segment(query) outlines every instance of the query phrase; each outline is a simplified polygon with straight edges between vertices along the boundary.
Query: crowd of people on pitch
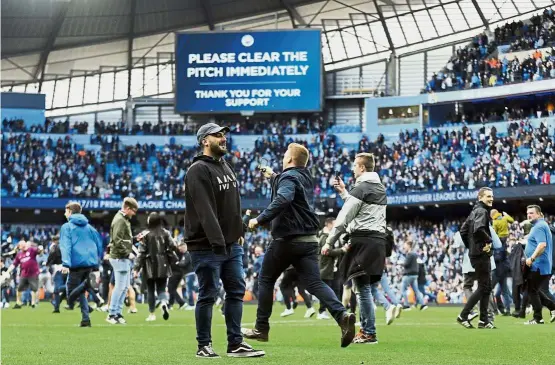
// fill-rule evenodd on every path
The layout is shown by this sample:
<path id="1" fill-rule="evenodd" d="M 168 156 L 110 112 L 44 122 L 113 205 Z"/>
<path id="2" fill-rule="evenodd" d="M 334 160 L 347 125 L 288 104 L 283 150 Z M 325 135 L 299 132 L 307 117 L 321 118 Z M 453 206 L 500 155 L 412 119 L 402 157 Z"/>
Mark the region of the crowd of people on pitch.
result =
<path id="1" fill-rule="evenodd" d="M 351 163 L 353 154 L 362 151 L 371 151 L 377 156 L 376 169 L 390 193 L 466 190 L 487 186 L 506 187 L 522 185 L 550 184 L 555 173 L 555 160 L 554 156 L 555 134 L 543 124 L 535 129 L 529 120 L 510 121 L 508 134 L 502 135 L 486 124 L 476 133 L 465 127 L 446 132 L 430 129 L 401 132 L 397 141 L 388 144 L 381 135 L 374 142 L 364 136 L 356 146 L 343 145 L 333 134 L 316 134 L 309 140 L 294 140 L 281 133 L 260 137 L 251 150 L 235 149 L 228 157 L 241 182 L 241 194 L 246 198 L 268 198 L 271 193 L 268 181 L 261 178 L 257 168 L 261 163 L 275 167 L 280 163 L 287 145 L 293 141 L 306 145 L 312 156 L 309 167 L 315 180 L 315 195 L 319 197 L 333 196 L 333 178 L 338 172 L 348 181 L 352 178 Z M 17 197 L 83 197 L 98 198 L 134 196 L 141 199 L 170 200 L 183 196 L 182 181 L 188 167 L 198 150 L 171 143 L 162 147 L 144 144 L 122 146 L 115 138 L 105 142 L 101 150 L 85 150 L 76 145 L 71 138 L 38 140 L 26 135 L 5 135 L 2 147 L 2 194 Z"/>
<path id="2" fill-rule="evenodd" d="M 555 78 L 555 51 L 552 46 L 550 51 L 540 51 L 555 42 L 555 15 L 553 9 L 546 9 L 543 13 L 532 17 L 529 22 L 513 22 L 494 29 L 495 41 L 491 40 L 486 34 L 481 34 L 475 37 L 471 45 L 457 49 L 455 53 L 446 65 L 445 69 L 433 74 L 426 84 L 425 91 L 430 92 L 452 91 L 461 89 L 497 86 L 512 83 L 543 80 Z M 521 59 L 517 57 L 510 59 L 504 55 L 489 57 L 498 45 L 510 44 L 510 51 L 531 51 L 528 57 Z"/>
<path id="3" fill-rule="evenodd" d="M 391 224 L 397 246 L 387 264 L 387 276 L 391 289 L 387 295 L 391 303 L 400 304 L 406 309 L 417 299 L 414 294 L 407 300 L 409 292 L 403 289 L 404 265 L 406 258 L 403 246 L 409 240 L 415 243 L 415 252 L 418 258 L 419 268 L 417 282 L 419 291 L 423 296 L 424 303 L 448 303 L 459 304 L 464 302 L 463 249 L 454 244 L 455 233 L 459 231 L 462 221 L 457 220 L 438 223 L 424 221 L 412 222 L 399 222 Z M 54 298 L 56 283 L 56 267 L 48 264 L 48 258 L 59 239 L 59 226 L 3 225 L 2 230 L 2 273 L 12 264 L 20 242 L 31 242 L 31 246 L 41 247 L 41 252 L 37 257 L 39 272 L 37 276 L 38 288 L 44 290 L 45 298 Z M 247 231 L 245 235 L 245 244 L 246 250 L 245 265 L 247 290 L 252 293 L 256 291 L 256 283 L 264 253 L 272 239 L 269 230 L 262 227 L 254 231 Z M 197 289 L 194 275 L 186 271 L 177 286 L 180 296 L 171 300 L 170 304 L 178 303 L 178 307 L 189 310 L 193 308 Z M 106 277 L 110 267 L 106 263 L 100 269 L 97 279 L 98 291 L 103 299 L 100 303 L 95 295 L 90 296 L 91 303 L 99 303 L 98 309 L 106 311 L 110 284 L 104 290 L 104 285 L 109 282 Z M 139 276 L 133 283 L 134 292 L 128 313 L 135 313 L 135 302 L 145 302 L 146 287 Z M 513 222 L 509 227 L 506 243 L 509 250 L 524 237 L 523 226 L 517 222 Z M 2 285 L 4 303 L 9 303 L 14 297 L 21 277 L 13 276 L 11 281 Z M 501 296 L 503 290 L 511 286 L 509 282 L 497 286 L 496 295 L 501 309 L 506 308 L 507 296 Z M 183 235 L 182 227 L 172 227 L 170 231 L 175 242 L 181 242 Z M 30 289 L 22 293 L 21 300 L 23 304 L 32 305 Z M 97 227 L 105 246 L 109 241 L 109 233 L 101 227 Z M 285 297 L 279 289 L 282 281 L 278 281 L 276 297 L 281 302 Z M 546 216 L 547 222 L 555 222 L 555 216 Z M 555 293 L 555 279 L 551 283 L 551 291 Z M 327 315 L 321 312 L 317 314 L 324 319 Z M 287 316 L 295 311 L 284 311 Z"/>

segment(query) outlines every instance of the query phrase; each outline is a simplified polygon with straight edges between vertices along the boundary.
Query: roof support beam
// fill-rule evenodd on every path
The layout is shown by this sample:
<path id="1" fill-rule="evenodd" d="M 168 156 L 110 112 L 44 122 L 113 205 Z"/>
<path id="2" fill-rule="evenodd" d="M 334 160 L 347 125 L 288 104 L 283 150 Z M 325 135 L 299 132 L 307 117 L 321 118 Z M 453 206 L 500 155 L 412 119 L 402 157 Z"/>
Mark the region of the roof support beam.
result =
<path id="1" fill-rule="evenodd" d="M 60 31 L 72 0 L 66 2 L 60 3 L 59 8 L 53 20 L 53 26 L 51 31 L 49 35 L 45 46 L 40 54 L 39 63 L 38 63 L 33 76 L 33 80 L 36 80 L 40 73 L 39 87 L 38 90 L 40 94 L 42 88 L 42 84 L 44 80 L 44 75 L 48 58 L 50 53 L 53 49 L 56 39 Z"/>
<path id="2" fill-rule="evenodd" d="M 137 0 L 131 0 L 131 7 L 129 17 L 130 17 L 129 22 L 129 26 L 127 38 L 128 42 L 127 53 L 127 59 L 128 81 L 128 87 L 127 94 L 128 98 L 131 98 L 131 91 L 132 93 L 131 86 L 132 82 L 131 81 L 131 71 L 133 67 L 133 47 L 135 35 L 135 23 L 137 4 Z"/>
<path id="3" fill-rule="evenodd" d="M 283 6 L 289 15 L 293 28 L 298 28 L 299 25 L 305 27 L 308 25 L 306 21 L 304 19 L 299 13 L 295 7 L 290 4 L 287 0 L 280 0 L 281 5 Z"/>
<path id="4" fill-rule="evenodd" d="M 214 20 L 211 3 L 210 0 L 199 0 L 200 3 L 202 7 L 206 20 L 211 31 L 215 30 L 215 25 Z"/>
<path id="5" fill-rule="evenodd" d="M 382 11 L 380 6 L 377 1 L 378 0 L 373 0 L 373 2 L 377 10 L 379 17 L 381 23 L 385 33 L 391 51 L 394 51 L 394 44 L 393 42 L 389 31 Z"/>
<path id="6" fill-rule="evenodd" d="M 477 11 L 479 16 L 482 21 L 483 25 L 487 28 L 489 28 L 489 23 L 485 16 L 484 15 L 480 7 L 477 2 L 477 0 L 472 0 L 472 2 L 474 6 Z"/>

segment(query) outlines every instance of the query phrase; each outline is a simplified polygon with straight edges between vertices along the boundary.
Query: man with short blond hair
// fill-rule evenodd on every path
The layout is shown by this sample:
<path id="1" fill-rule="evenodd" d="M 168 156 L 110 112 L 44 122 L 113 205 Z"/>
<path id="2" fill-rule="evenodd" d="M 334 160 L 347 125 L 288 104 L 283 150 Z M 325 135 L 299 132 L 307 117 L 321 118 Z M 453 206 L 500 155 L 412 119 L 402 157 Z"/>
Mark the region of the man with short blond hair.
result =
<path id="1" fill-rule="evenodd" d="M 110 232 L 110 257 L 109 261 L 113 269 L 115 284 L 110 300 L 109 309 L 109 315 L 106 320 L 112 324 L 125 324 L 126 322 L 122 315 L 123 306 L 125 299 L 126 293 L 130 284 L 131 261 L 134 257 L 131 225 L 130 220 L 137 212 L 139 207 L 137 202 L 134 198 L 126 197 L 122 204 L 122 209 L 116 213 L 111 225 Z"/>
<path id="2" fill-rule="evenodd" d="M 356 316 L 348 313 L 331 288 L 322 281 L 318 264 L 318 239 L 316 235 L 319 228 L 319 221 L 313 207 L 314 187 L 313 179 L 307 167 L 309 156 L 308 150 L 300 144 L 292 143 L 288 147 L 283 159 L 283 172 L 275 175 L 270 167 L 261 167 L 264 177 L 271 178 L 272 194 L 272 202 L 257 218 L 249 220 L 249 228 L 253 229 L 257 226 L 271 223 L 271 230 L 273 241 L 266 252 L 259 277 L 258 307 L 256 323 L 254 329 L 244 329 L 243 334 L 247 338 L 265 342 L 269 339 L 269 319 L 272 313 L 274 286 L 279 276 L 291 265 L 296 269 L 300 280 L 311 294 L 315 295 L 327 308 L 341 328 L 341 347 L 347 347 L 354 337 Z"/>

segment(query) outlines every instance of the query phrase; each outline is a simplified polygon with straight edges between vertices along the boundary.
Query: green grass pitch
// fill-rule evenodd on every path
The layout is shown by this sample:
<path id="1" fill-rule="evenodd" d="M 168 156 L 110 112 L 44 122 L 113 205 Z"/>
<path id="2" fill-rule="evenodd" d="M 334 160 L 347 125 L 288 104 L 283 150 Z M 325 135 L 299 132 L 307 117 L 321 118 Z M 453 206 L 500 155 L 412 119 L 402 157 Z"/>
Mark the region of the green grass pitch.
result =
<path id="1" fill-rule="evenodd" d="M 253 346 L 267 351 L 266 357 L 257 359 L 233 359 L 225 357 L 226 345 L 225 325 L 218 309 L 214 310 L 213 337 L 214 348 L 223 358 L 210 360 L 194 358 L 196 349 L 194 312 L 172 311 L 169 321 L 163 321 L 158 310 L 156 322 L 145 322 L 147 310 L 145 305 L 140 305 L 138 314 L 127 314 L 128 325 L 111 325 L 105 322 L 106 313 L 94 312 L 91 316 L 93 328 L 79 328 L 80 311 L 64 311 L 60 314 L 51 314 L 52 306 L 43 302 L 36 310 L 26 307 L 20 310 L 6 309 L 1 311 L 1 359 L 3 365 L 18 365 L 47 364 L 66 365 L 159 364 L 163 365 L 201 363 L 205 361 L 221 364 L 244 364 L 248 363 L 301 365 L 346 364 L 385 364 L 389 365 L 426 364 L 553 364 L 555 360 L 555 323 L 532 326 L 523 325 L 524 320 L 510 317 L 497 317 L 497 330 L 468 330 L 455 323 L 458 308 L 432 307 L 424 312 L 414 310 L 406 312 L 390 326 L 385 326 L 384 311 L 380 308 L 377 313 L 378 345 L 352 345 L 345 349 L 340 348 L 340 330 L 332 320 L 303 319 L 304 307 L 299 307 L 294 315 L 283 319 L 278 316 L 284 307 L 276 303 L 274 308 L 273 323 L 269 343 L 250 342 Z M 255 305 L 245 305 L 243 323 L 248 326 L 255 320 Z M 544 311 L 544 318 L 549 319 L 547 311 Z"/>

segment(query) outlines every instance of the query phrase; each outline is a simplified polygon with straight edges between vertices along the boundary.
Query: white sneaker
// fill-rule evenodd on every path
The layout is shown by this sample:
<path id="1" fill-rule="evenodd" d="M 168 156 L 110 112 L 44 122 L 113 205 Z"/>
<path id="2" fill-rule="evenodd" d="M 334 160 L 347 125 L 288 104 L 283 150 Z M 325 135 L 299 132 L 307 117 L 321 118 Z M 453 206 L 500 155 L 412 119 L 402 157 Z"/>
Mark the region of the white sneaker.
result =
<path id="1" fill-rule="evenodd" d="M 128 312 L 130 314 L 134 314 L 138 313 L 138 311 L 135 307 L 135 309 L 129 309 Z"/>
<path id="2" fill-rule="evenodd" d="M 107 305 L 103 305 L 99 310 L 102 312 L 108 312 L 108 307 Z"/>
<path id="3" fill-rule="evenodd" d="M 355 325 L 357 327 L 361 327 L 361 322 L 356 322 Z"/>
<path id="4" fill-rule="evenodd" d="M 530 306 L 529 305 L 526 309 L 525 314 L 527 315 L 532 314 L 533 310 L 534 309 Z"/>
<path id="5" fill-rule="evenodd" d="M 550 312 L 551 317 L 550 320 L 551 323 L 555 322 L 555 310 L 554 310 Z"/>
<path id="6" fill-rule="evenodd" d="M 286 309 L 281 313 L 281 317 L 286 317 L 294 314 L 294 310 L 292 308 L 290 309 Z"/>
<path id="7" fill-rule="evenodd" d="M 184 309 L 187 311 L 193 311 L 195 310 L 195 306 L 188 306 Z"/>
<path id="8" fill-rule="evenodd" d="M 151 313 L 146 319 L 146 321 L 155 321 L 156 319 L 156 318 L 155 314 Z"/>
<path id="9" fill-rule="evenodd" d="M 328 312 L 323 312 L 318 314 L 317 319 L 322 320 L 329 320 L 330 318 L 328 314 L 326 313 Z"/>
<path id="10" fill-rule="evenodd" d="M 311 308 L 307 309 L 306 314 L 305 312 L 304 318 L 311 318 L 316 312 L 312 306 Z"/>
<path id="11" fill-rule="evenodd" d="M 391 305 L 385 314 L 386 314 L 386 324 L 389 325 L 393 322 L 395 318 L 395 314 L 396 306 Z"/>
<path id="12" fill-rule="evenodd" d="M 401 314 L 403 310 L 403 306 L 400 304 L 399 304 L 395 306 L 395 312 L 394 310 L 395 315 L 393 316 L 397 319 L 400 318 Z"/>

